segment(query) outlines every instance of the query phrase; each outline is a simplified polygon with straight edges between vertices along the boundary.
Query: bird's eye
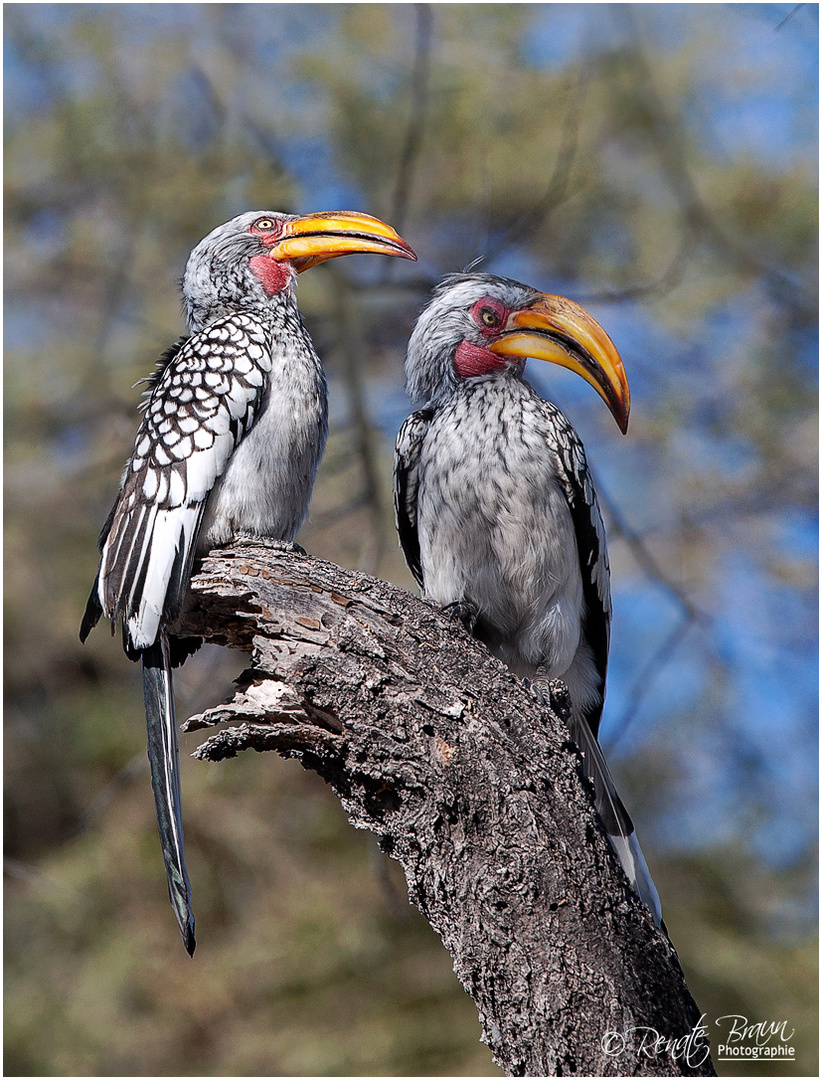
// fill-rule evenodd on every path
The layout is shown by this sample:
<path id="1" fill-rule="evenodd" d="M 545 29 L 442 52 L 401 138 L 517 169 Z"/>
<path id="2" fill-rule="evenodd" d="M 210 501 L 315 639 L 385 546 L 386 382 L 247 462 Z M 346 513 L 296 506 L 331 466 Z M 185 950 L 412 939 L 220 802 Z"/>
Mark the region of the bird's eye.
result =
<path id="1" fill-rule="evenodd" d="M 488 327 L 496 327 L 500 325 L 501 320 L 499 314 L 490 307 L 483 307 L 480 312 L 480 318 L 482 323 Z"/>
<path id="2" fill-rule="evenodd" d="M 255 227 L 261 231 L 267 231 L 273 229 L 275 226 L 275 222 L 270 218 L 260 218 L 255 223 Z"/>

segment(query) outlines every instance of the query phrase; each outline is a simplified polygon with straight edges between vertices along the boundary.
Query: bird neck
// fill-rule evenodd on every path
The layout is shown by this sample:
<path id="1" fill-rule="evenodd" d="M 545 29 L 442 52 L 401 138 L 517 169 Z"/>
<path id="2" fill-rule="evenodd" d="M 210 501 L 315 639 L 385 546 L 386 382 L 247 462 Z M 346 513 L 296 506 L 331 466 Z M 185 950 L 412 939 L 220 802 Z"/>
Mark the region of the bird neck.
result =
<path id="1" fill-rule="evenodd" d="M 265 298 L 248 295 L 242 299 L 223 302 L 210 300 L 206 303 L 198 303 L 186 297 L 186 310 L 190 332 L 196 333 L 206 328 L 218 319 L 242 312 L 254 314 L 264 323 L 280 323 L 285 315 L 302 325 L 295 299 L 290 289 L 286 289 L 276 294 Z"/>

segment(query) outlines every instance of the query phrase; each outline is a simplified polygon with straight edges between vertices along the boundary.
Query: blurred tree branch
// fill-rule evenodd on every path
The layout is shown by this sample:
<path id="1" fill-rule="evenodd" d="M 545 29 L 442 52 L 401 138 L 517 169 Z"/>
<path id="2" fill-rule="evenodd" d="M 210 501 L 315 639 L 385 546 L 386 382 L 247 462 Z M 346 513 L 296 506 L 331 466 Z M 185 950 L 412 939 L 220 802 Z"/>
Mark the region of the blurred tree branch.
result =
<path id="1" fill-rule="evenodd" d="M 400 234 L 404 231 L 411 189 L 422 144 L 422 135 L 427 112 L 430 71 L 430 60 L 433 19 L 433 12 L 430 3 L 415 4 L 416 24 L 416 34 L 414 64 L 411 82 L 411 109 L 399 163 L 389 219 Z M 384 269 L 384 278 L 388 277 L 393 267 L 393 262 L 386 262 Z"/>
<path id="2" fill-rule="evenodd" d="M 362 344 L 363 334 L 359 318 L 359 307 L 347 285 L 347 277 L 332 270 L 328 276 L 334 286 L 332 308 L 336 337 L 334 346 L 339 356 L 340 368 L 349 402 L 350 424 L 353 430 L 356 456 L 360 465 L 362 490 L 349 504 L 352 509 L 366 507 L 370 526 L 361 543 L 358 564 L 371 573 L 376 572 L 386 546 L 384 509 L 379 480 L 379 470 L 375 443 L 376 433 L 369 414 L 364 383 L 365 377 Z"/>
<path id="3" fill-rule="evenodd" d="M 583 108 L 591 76 L 589 66 L 583 65 L 573 84 L 566 89 L 567 101 L 563 117 L 554 167 L 543 194 L 525 211 L 517 215 L 497 244 L 482 255 L 484 259 L 491 261 L 512 248 L 524 243 L 549 219 L 550 215 L 572 196 L 579 193 L 572 184 L 573 170 L 578 155 Z"/>
<path id="4" fill-rule="evenodd" d="M 696 1040 L 690 1054 L 682 1052 L 701 1015 L 688 991 L 674 949 L 627 886 L 599 826 L 563 721 L 568 695 L 562 683 L 552 684 L 552 712 L 544 709 L 521 682 L 436 609 L 394 586 L 260 541 L 247 542 L 210 554 L 193 583 L 195 607 L 185 618 L 181 631 L 252 651 L 252 668 L 241 677 L 234 701 L 187 720 L 186 731 L 232 722 L 198 748 L 197 757 L 215 762 L 249 748 L 298 758 L 332 785 L 355 826 L 376 832 L 382 849 L 403 864 L 411 898 L 442 938 L 453 958 L 456 973 L 479 1009 L 485 1039 L 508 1075 L 714 1075 L 706 1042 Z M 647 1030 L 657 1031 L 663 1041 L 648 1054 Z"/>
<path id="5" fill-rule="evenodd" d="M 780 31 L 789 21 L 805 4 L 799 3 L 801 4 L 795 4 L 791 10 L 774 28 L 775 32 Z"/>
<path id="6" fill-rule="evenodd" d="M 637 113 L 643 116 L 647 133 L 656 151 L 662 171 L 679 204 L 683 233 L 693 232 L 707 242 L 716 253 L 742 273 L 761 278 L 796 308 L 807 310 L 815 305 L 815 291 L 797 275 L 771 264 L 763 254 L 754 251 L 740 238 L 731 234 L 702 198 L 689 166 L 686 150 L 689 141 L 678 116 L 665 107 L 664 98 L 654 80 L 651 64 L 640 44 L 624 49 L 624 62 L 631 69 L 634 103 Z M 632 5 L 619 5 L 612 9 L 613 17 L 625 27 L 632 41 L 639 42 L 642 36 Z"/>

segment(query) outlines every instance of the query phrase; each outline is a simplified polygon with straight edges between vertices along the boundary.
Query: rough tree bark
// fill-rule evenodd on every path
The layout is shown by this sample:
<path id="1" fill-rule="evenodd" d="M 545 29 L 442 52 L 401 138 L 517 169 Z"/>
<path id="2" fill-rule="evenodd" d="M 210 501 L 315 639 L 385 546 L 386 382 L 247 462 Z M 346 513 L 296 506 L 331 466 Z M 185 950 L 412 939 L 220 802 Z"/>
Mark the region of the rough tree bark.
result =
<path id="1" fill-rule="evenodd" d="M 510 1075 L 714 1075 L 706 1040 L 699 1037 L 700 1014 L 685 984 L 674 948 L 630 890 L 598 822 L 577 753 L 560 718 L 566 700 L 561 683 L 553 685 L 552 712 L 480 645 L 435 608 L 384 582 L 256 540 L 212 553 L 192 583 L 195 605 L 185 618 L 183 632 L 251 651 L 252 666 L 241 678 L 233 701 L 186 721 L 186 731 L 231 722 L 199 747 L 196 756 L 215 761 L 249 748 L 293 756 L 328 780 L 355 826 L 374 831 L 383 850 L 402 863 L 411 897 L 452 954 L 456 973 L 478 1008 L 485 1038 L 500 1066 Z"/>

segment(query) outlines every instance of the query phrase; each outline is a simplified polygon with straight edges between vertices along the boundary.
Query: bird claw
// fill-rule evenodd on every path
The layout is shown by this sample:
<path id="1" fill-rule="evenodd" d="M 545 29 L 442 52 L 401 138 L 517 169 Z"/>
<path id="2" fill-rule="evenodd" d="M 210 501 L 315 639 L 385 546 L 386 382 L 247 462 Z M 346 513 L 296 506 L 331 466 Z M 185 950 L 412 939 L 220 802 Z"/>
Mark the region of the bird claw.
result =
<path id="1" fill-rule="evenodd" d="M 259 536 L 248 533 L 238 533 L 235 538 L 235 542 L 239 544 L 246 543 L 275 549 L 290 553 L 295 553 L 303 556 L 307 556 L 306 550 L 301 546 L 295 542 L 267 536 Z"/>
<path id="2" fill-rule="evenodd" d="M 272 545 L 284 551 L 297 554 L 303 556 L 307 556 L 306 550 L 300 545 L 293 541 L 278 540 L 272 541 Z"/>
<path id="3" fill-rule="evenodd" d="M 523 677 L 522 682 L 526 689 L 529 690 L 539 703 L 546 706 L 548 703 L 546 696 L 542 687 L 540 684 L 527 677 Z"/>
<path id="4" fill-rule="evenodd" d="M 523 678 L 523 682 L 540 704 L 549 708 L 558 716 L 563 719 L 567 719 L 570 714 L 571 707 L 569 693 L 566 685 L 561 679 L 554 679 L 548 680 L 538 669 L 536 679 Z"/>
<path id="5" fill-rule="evenodd" d="M 459 600 L 443 606 L 441 610 L 450 621 L 460 621 L 468 633 L 473 636 L 475 627 L 479 616 L 478 608 L 472 603 L 466 600 Z"/>

